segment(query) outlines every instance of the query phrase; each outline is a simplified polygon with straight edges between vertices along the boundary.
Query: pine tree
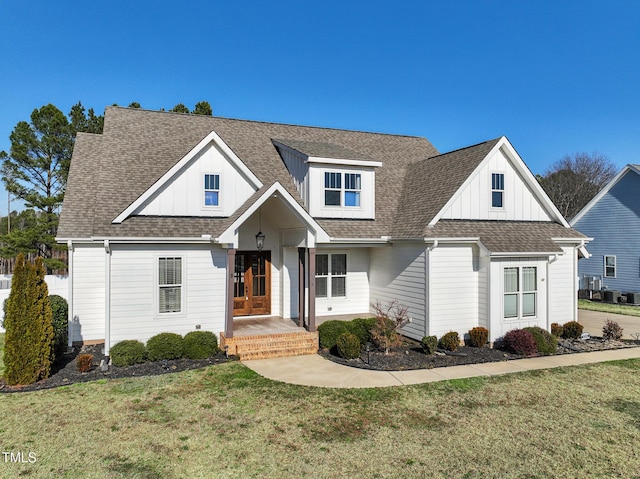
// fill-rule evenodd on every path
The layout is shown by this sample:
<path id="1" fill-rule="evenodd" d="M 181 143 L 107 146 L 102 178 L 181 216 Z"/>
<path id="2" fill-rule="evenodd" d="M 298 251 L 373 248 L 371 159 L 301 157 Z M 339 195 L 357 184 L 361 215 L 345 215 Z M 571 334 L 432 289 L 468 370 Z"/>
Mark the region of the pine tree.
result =
<path id="1" fill-rule="evenodd" d="M 13 276 L 11 292 L 7 304 L 6 318 L 4 324 L 6 329 L 4 358 L 5 366 L 5 380 L 11 385 L 32 383 L 49 376 L 53 351 L 53 335 L 52 314 L 48 296 L 48 289 L 44 279 L 45 270 L 42 258 L 37 258 L 35 266 L 25 261 L 23 255 L 19 254 L 17 258 Z"/>

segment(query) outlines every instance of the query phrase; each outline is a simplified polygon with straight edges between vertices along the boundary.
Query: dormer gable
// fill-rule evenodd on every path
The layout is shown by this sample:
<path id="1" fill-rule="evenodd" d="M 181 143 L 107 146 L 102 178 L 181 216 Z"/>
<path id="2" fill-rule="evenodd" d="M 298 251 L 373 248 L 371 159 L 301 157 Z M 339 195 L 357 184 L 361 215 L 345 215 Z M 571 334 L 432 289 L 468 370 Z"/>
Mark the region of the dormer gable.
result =
<path id="1" fill-rule="evenodd" d="M 501 137 L 479 163 L 473 172 L 451 197 L 437 215 L 429 223 L 432 227 L 441 219 L 481 220 L 533 221 L 551 221 L 558 222 L 568 227 L 567 223 L 517 153 L 506 137 Z"/>
<path id="2" fill-rule="evenodd" d="M 324 218 L 375 219 L 375 169 L 382 166 L 382 162 L 372 160 L 347 147 L 326 142 L 320 142 L 279 139 L 272 140 L 292 177 L 305 206 L 313 217 Z"/>
<path id="3" fill-rule="evenodd" d="M 117 224 L 132 216 L 185 216 L 208 217 L 228 217 L 263 185 L 260 181 L 213 130 L 148 189 L 115 218 L 112 222 Z"/>

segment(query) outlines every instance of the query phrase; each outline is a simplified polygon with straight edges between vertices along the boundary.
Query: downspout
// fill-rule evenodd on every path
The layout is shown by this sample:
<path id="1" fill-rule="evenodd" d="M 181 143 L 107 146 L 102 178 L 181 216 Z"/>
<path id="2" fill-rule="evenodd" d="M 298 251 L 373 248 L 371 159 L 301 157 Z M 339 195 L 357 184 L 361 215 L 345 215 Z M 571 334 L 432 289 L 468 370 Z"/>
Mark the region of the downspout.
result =
<path id="1" fill-rule="evenodd" d="M 73 254 L 74 250 L 73 247 L 72 240 L 67 240 L 68 256 L 68 291 L 67 295 L 68 301 L 68 348 L 71 349 L 73 344 L 73 330 L 74 324 L 73 307 L 74 303 L 73 298 Z"/>
<path id="2" fill-rule="evenodd" d="M 434 239 L 432 246 L 427 247 L 427 264 L 425 270 L 426 291 L 425 306 L 425 336 L 429 336 L 431 328 L 431 308 L 432 286 L 432 266 L 431 253 L 439 244 L 438 239 Z"/>
<path id="3" fill-rule="evenodd" d="M 104 240 L 105 256 L 105 336 L 104 355 L 109 357 L 110 349 L 110 332 L 111 326 L 110 303 L 111 256 L 111 250 L 109 240 Z"/>

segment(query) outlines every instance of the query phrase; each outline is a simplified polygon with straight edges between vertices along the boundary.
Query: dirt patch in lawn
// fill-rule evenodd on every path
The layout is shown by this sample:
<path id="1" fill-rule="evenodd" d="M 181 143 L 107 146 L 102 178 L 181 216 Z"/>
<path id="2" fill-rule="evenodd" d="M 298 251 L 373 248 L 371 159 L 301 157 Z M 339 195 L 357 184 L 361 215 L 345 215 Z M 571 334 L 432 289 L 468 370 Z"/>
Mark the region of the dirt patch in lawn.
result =
<path id="1" fill-rule="evenodd" d="M 434 355 L 426 355 L 423 351 L 420 343 L 405 337 L 403 344 L 390 350 L 389 354 L 373 349 L 367 353 L 364 347 L 358 359 L 344 359 L 338 356 L 335 350 L 321 350 L 320 353 L 323 357 L 340 364 L 363 369 L 390 371 L 421 369 L 430 369 L 434 368 L 522 359 L 524 356 L 515 354 L 496 348 L 491 348 L 487 346 L 480 348 L 461 346 L 454 352 L 447 352 L 440 350 Z M 557 354 L 566 354 L 632 347 L 638 347 L 640 343 L 636 341 L 613 341 L 600 338 L 592 338 L 585 340 L 580 339 L 570 340 L 559 340 Z"/>
<path id="2" fill-rule="evenodd" d="M 4 380 L 0 377 L 0 393 L 31 391 L 54 388 L 75 383 L 93 381 L 101 379 L 127 378 L 157 375 L 196 369 L 237 360 L 234 356 L 227 358 L 223 351 L 210 358 L 197 360 L 183 359 L 148 362 L 124 367 L 110 366 L 104 372 L 100 366 L 102 361 L 108 361 L 103 352 L 104 344 L 74 348 L 61 359 L 53 365 L 51 377 L 26 386 L 8 386 Z M 92 369 L 84 373 L 79 372 L 77 366 L 77 357 L 81 354 L 89 354 L 93 355 Z"/>

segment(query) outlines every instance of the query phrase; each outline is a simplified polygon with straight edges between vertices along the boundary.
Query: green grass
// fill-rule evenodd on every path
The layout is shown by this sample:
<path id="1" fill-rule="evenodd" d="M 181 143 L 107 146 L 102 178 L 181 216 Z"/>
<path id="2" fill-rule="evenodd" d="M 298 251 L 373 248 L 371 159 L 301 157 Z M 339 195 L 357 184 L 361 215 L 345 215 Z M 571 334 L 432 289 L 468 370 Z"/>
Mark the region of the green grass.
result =
<path id="1" fill-rule="evenodd" d="M 464 477 L 468 478 L 639 477 L 640 457 L 629 446 L 640 442 L 640 359 L 487 378 L 475 378 L 412 386 L 376 389 L 331 389 L 296 386 L 266 380 L 237 362 L 199 370 L 161 376 L 85 383 L 47 391 L 1 395 L 0 400 L 2 451 L 35 453 L 36 463 L 0 463 L 0 477 L 77 478 L 327 478 Z"/>
<path id="2" fill-rule="evenodd" d="M 580 309 L 596 311 L 614 314 L 621 314 L 640 317 L 640 307 L 625 305 L 612 304 L 580 299 L 578 302 L 578 308 Z"/>

